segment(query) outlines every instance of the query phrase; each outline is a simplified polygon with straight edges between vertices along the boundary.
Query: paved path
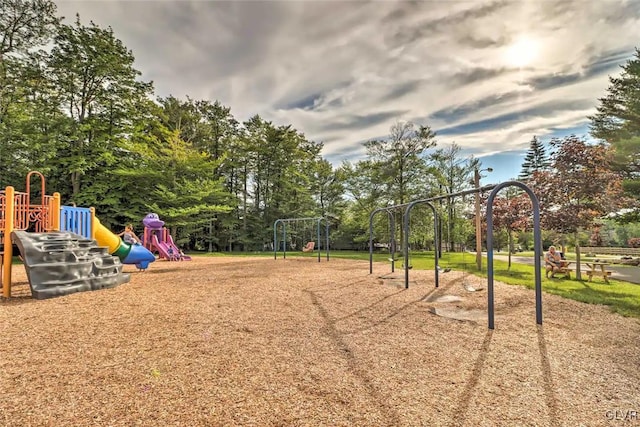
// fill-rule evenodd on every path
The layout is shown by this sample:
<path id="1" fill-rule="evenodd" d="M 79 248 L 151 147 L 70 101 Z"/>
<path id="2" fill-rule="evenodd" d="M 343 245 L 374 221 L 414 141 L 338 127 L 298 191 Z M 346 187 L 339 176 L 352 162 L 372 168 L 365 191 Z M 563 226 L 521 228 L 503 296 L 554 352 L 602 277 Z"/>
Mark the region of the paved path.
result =
<path id="1" fill-rule="evenodd" d="M 640 267 L 632 266 L 618 266 L 613 264 L 607 267 L 608 270 L 612 271 L 612 278 L 637 284 L 640 284 Z M 527 264 L 532 265 L 534 264 L 534 257 L 525 257 L 514 255 L 511 258 L 513 263 Z M 508 255 L 494 255 L 494 259 L 504 261 L 508 261 Z M 583 278 L 586 278 L 586 272 L 588 268 L 583 261 L 581 264 L 581 271 L 583 274 Z M 545 261 L 541 261 L 543 266 Z"/>

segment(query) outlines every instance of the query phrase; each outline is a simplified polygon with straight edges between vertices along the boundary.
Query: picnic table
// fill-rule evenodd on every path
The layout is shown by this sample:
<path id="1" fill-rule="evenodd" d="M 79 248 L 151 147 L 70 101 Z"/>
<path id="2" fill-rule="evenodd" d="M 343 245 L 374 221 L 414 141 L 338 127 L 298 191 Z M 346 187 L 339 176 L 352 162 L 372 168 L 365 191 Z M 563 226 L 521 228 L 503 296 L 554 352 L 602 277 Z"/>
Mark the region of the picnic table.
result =
<path id="1" fill-rule="evenodd" d="M 570 278 L 571 271 L 574 269 L 570 268 L 570 267 L 573 262 L 574 261 L 569 261 L 565 259 L 562 260 L 562 265 L 557 272 L 553 272 L 552 268 L 551 268 L 550 264 L 546 263 L 546 271 L 547 269 L 546 277 L 548 278 L 550 273 L 552 278 L 554 278 L 556 274 L 561 274 L 565 276 L 563 277 Z"/>
<path id="2" fill-rule="evenodd" d="M 587 265 L 588 269 L 586 273 L 589 278 L 589 281 L 592 281 L 593 276 L 602 276 L 605 282 L 609 283 L 608 277 L 612 274 L 612 271 L 606 270 L 607 265 L 608 267 L 612 263 L 604 262 L 586 262 L 583 264 Z"/>

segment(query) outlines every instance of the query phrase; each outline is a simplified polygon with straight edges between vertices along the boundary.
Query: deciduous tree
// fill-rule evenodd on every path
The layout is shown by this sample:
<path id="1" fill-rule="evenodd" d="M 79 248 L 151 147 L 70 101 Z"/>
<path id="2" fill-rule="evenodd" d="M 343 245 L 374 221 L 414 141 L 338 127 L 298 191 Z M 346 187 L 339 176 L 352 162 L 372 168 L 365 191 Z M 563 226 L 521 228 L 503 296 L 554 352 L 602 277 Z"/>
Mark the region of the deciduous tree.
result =
<path id="1" fill-rule="evenodd" d="M 0 0 L 0 188 L 22 182 L 27 171 L 34 168 L 42 168 L 55 152 L 55 146 L 46 147 L 46 143 L 56 141 L 54 125 L 57 119 L 54 106 L 48 105 L 46 101 L 49 94 L 46 80 L 43 73 L 44 57 L 43 47 L 50 43 L 60 19 L 55 16 L 56 4 L 48 0 Z"/>
<path id="2" fill-rule="evenodd" d="M 92 181 L 110 169 L 117 160 L 118 142 L 133 132 L 135 118 L 139 116 L 138 106 L 145 104 L 152 90 L 151 84 L 139 81 L 140 72 L 133 67 L 134 56 L 114 34 L 111 28 L 104 29 L 91 22 L 88 26 L 81 25 L 79 15 L 74 25 L 61 25 L 55 38 L 49 61 L 50 80 L 55 90 L 59 107 L 69 119 L 62 137 L 66 146 L 59 153 L 59 167 L 67 172 L 69 179 L 69 195 L 73 201 L 84 203 L 91 200 L 91 194 L 81 194 L 83 180 Z"/>
<path id="3" fill-rule="evenodd" d="M 461 157 L 461 148 L 455 142 L 447 147 L 441 148 L 430 155 L 432 175 L 436 178 L 432 191 L 440 195 L 451 194 L 467 189 L 473 181 L 473 174 L 474 168 L 481 168 L 478 159 L 465 157 Z M 455 200 L 447 197 L 446 202 L 446 216 L 444 212 L 439 213 L 441 218 L 446 218 L 446 222 L 441 220 L 442 227 L 446 227 L 440 232 L 440 240 L 448 239 L 449 250 L 453 251 L 456 243 L 465 240 L 460 236 L 456 236 L 455 231 L 464 229 L 460 224 L 456 224 L 457 212 L 462 211 L 461 199 Z"/>
<path id="4" fill-rule="evenodd" d="M 508 234 L 508 246 L 509 250 L 508 261 L 508 267 L 511 268 L 511 256 L 514 247 L 513 242 L 513 233 L 525 231 L 531 226 L 532 210 L 531 201 L 527 194 L 520 191 L 512 191 L 503 196 L 499 196 L 494 199 L 493 214 L 493 223 L 495 228 L 506 230 Z"/>
<path id="5" fill-rule="evenodd" d="M 398 122 L 391 127 L 389 138 L 381 140 L 369 140 L 365 145 L 369 159 L 380 164 L 380 177 L 386 185 L 388 198 L 395 204 L 403 204 L 414 198 L 421 193 L 422 178 L 427 170 L 426 151 L 436 145 L 436 134 L 427 126 L 419 126 L 417 130 L 412 122 Z"/>
<path id="6" fill-rule="evenodd" d="M 554 150 L 552 154 L 552 166 L 549 171 L 535 172 L 532 178 L 532 186 L 539 198 L 543 213 L 541 221 L 544 228 L 564 233 L 574 233 L 578 243 L 577 235 L 578 229 L 589 228 L 594 220 L 619 209 L 623 201 L 620 175 L 611 170 L 612 151 L 606 144 L 589 144 L 582 139 L 575 136 L 570 136 L 560 140 L 553 140 L 551 144 Z M 579 255 L 579 242 L 576 246 L 577 262 L 576 277 L 580 280 Z"/>

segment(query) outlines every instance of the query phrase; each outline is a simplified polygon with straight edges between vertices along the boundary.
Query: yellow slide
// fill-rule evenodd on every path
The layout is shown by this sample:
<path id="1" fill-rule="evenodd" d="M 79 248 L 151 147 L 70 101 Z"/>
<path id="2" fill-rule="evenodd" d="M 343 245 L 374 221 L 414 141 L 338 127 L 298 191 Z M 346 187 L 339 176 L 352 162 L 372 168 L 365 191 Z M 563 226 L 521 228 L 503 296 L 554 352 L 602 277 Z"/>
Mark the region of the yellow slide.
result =
<path id="1" fill-rule="evenodd" d="M 94 232 L 96 240 L 100 246 L 103 246 L 108 248 L 110 254 L 115 254 L 115 253 L 121 245 L 122 242 L 120 238 L 108 229 L 102 225 L 99 219 L 94 216 L 94 220 L 92 225 Z"/>
<path id="2" fill-rule="evenodd" d="M 142 246 L 138 245 L 131 245 L 123 241 L 115 234 L 101 224 L 98 218 L 94 216 L 92 227 L 93 227 L 95 238 L 99 246 L 107 247 L 110 254 L 119 257 L 123 264 L 134 264 L 140 269 L 146 269 L 149 263 L 155 261 L 155 256 L 148 250 Z"/>

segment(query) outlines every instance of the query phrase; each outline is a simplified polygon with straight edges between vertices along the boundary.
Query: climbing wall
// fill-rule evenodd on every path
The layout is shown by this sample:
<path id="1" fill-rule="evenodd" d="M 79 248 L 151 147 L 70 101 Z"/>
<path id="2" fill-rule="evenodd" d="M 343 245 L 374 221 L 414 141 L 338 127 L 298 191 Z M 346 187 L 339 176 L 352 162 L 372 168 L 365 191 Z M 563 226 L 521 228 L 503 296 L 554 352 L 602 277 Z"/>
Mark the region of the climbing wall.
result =
<path id="1" fill-rule="evenodd" d="M 23 231 L 13 231 L 11 235 L 12 241 L 18 247 L 23 259 L 33 298 L 43 299 L 66 295 L 73 293 L 115 287 L 130 280 L 130 275 L 122 272 L 122 265 L 119 259 L 109 254 L 107 248 L 97 246 L 96 242 L 70 232 L 31 233 Z"/>

